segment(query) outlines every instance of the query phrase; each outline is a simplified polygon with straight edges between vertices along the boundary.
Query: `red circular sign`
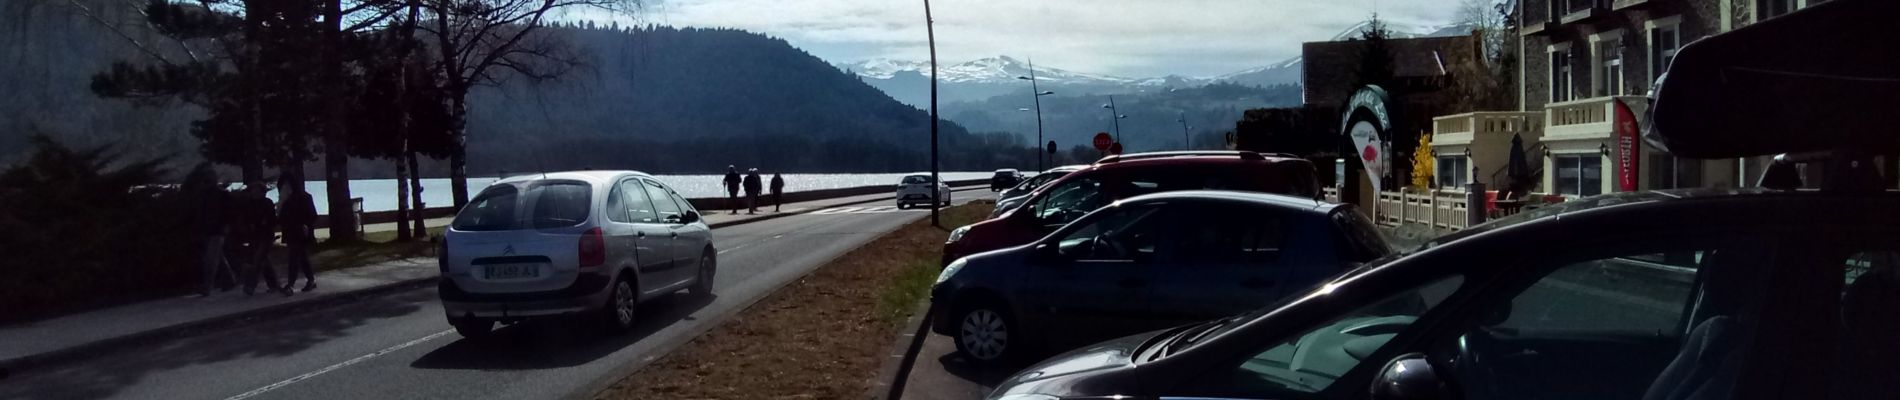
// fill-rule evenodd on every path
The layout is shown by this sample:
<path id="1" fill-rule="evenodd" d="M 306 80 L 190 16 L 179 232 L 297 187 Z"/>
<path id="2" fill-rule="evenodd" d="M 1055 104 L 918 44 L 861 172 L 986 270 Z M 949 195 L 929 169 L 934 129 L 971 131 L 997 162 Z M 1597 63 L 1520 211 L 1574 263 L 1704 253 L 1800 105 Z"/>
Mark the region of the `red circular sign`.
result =
<path id="1" fill-rule="evenodd" d="M 1105 151 L 1109 149 L 1112 144 L 1114 144 L 1113 139 L 1107 132 L 1101 132 L 1093 137 L 1093 144 L 1096 149 Z"/>

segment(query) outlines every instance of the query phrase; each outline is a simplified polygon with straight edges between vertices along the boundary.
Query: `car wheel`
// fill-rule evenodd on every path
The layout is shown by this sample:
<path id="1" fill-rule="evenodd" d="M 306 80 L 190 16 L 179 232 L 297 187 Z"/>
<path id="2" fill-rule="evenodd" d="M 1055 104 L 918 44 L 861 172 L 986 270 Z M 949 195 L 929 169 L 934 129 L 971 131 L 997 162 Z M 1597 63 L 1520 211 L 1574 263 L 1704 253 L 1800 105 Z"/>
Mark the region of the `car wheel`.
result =
<path id="1" fill-rule="evenodd" d="M 958 351 L 968 358 L 980 364 L 994 364 L 999 363 L 1020 352 L 1015 344 L 1018 333 L 1013 319 L 1006 311 L 990 302 L 985 302 L 963 308 L 955 314 L 957 321 L 955 344 Z"/>
<path id="2" fill-rule="evenodd" d="M 703 251 L 702 257 L 699 261 L 697 275 L 695 282 L 688 290 L 691 295 L 703 297 L 707 297 L 713 295 L 713 284 L 716 271 L 716 253 L 710 248 Z"/>
<path id="3" fill-rule="evenodd" d="M 459 335 L 469 339 L 479 339 L 490 335 L 493 331 L 494 325 L 494 321 L 485 319 L 475 318 L 458 318 L 450 317 L 449 323 Z"/>
<path id="4" fill-rule="evenodd" d="M 608 304 L 600 310 L 603 325 L 609 333 L 623 333 L 630 330 L 633 326 L 637 309 L 638 298 L 633 282 L 629 279 L 623 278 L 616 281 L 610 289 Z"/>

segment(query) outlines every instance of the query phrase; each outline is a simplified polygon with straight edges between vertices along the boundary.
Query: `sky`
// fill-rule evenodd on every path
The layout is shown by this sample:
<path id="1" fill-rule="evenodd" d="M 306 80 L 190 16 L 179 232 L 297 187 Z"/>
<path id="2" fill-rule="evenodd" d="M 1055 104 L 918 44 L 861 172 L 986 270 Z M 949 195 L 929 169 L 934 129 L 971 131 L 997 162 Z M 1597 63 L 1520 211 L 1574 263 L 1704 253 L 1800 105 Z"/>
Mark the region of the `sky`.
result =
<path id="1" fill-rule="evenodd" d="M 931 3 L 935 19 L 939 62 L 948 64 L 1001 55 L 1034 59 L 1038 64 L 1075 71 L 1134 77 L 1155 77 L 1168 75 L 1213 76 L 1271 64 L 1299 55 L 1300 42 L 1325 40 L 1376 13 L 1396 26 L 1440 26 L 1450 24 L 1459 0 L 938 0 Z M 656 0 L 633 17 L 634 23 L 678 26 L 735 28 L 777 36 L 827 61 L 837 64 L 875 58 L 929 60 L 922 1 L 907 0 Z"/>

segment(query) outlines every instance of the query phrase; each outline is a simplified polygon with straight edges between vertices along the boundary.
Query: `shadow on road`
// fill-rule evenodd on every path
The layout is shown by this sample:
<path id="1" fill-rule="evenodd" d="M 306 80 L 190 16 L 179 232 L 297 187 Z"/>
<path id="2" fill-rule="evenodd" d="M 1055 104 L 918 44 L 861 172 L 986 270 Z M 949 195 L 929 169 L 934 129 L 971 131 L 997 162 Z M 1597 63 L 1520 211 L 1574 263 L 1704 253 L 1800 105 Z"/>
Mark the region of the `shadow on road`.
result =
<path id="1" fill-rule="evenodd" d="M 477 340 L 462 338 L 451 344 L 438 348 L 411 363 L 411 367 L 426 369 L 504 370 L 524 370 L 568 367 L 586 364 L 620 350 L 682 320 L 692 320 L 690 316 L 713 302 L 718 297 L 675 294 L 648 301 L 638 308 L 634 330 L 625 334 L 615 335 L 604 334 L 594 321 L 577 318 L 564 318 L 525 322 L 503 328 L 488 337 Z"/>
<path id="2" fill-rule="evenodd" d="M 196 332 L 187 332 L 143 346 L 98 356 L 79 362 L 51 366 L 35 370 L 13 371 L 16 375 L 0 385 L 0 399 L 35 398 L 90 399 L 119 395 L 121 390 L 145 380 L 154 373 L 244 358 L 267 359 L 291 356 L 323 342 L 348 335 L 348 330 L 382 319 L 402 316 L 417 312 L 425 302 L 434 301 L 435 291 L 417 290 L 362 300 L 352 305 L 311 311 L 290 311 L 295 317 L 261 321 L 239 321 Z"/>

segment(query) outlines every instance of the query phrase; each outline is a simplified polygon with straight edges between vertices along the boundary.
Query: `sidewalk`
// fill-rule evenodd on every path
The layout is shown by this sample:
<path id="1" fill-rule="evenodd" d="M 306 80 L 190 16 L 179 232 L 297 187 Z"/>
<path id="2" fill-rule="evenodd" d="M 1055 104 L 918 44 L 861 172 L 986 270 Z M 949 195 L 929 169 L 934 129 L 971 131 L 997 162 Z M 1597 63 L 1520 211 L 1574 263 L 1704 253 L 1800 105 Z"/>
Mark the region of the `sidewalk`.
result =
<path id="1" fill-rule="evenodd" d="M 84 355 L 93 351 L 242 319 L 279 314 L 291 309 L 427 286 L 438 276 L 434 259 L 415 258 L 318 273 L 316 290 L 287 297 L 273 293 L 261 293 L 247 298 L 240 290 L 217 292 L 206 298 L 184 297 L 159 299 L 0 328 L 0 373 Z M 706 222 L 715 228 L 790 216 L 829 208 L 890 200 L 892 194 L 873 194 L 785 204 L 779 213 L 763 206 L 758 214 L 730 214 L 730 210 L 703 210 Z M 394 231 L 395 223 L 367 225 L 367 232 Z M 425 220 L 429 227 L 438 228 L 449 223 L 450 217 Z M 971 186 L 954 188 L 959 192 L 983 187 Z M 327 237 L 327 229 L 318 229 L 318 237 Z"/>
<path id="2" fill-rule="evenodd" d="M 240 289 L 214 293 L 208 297 L 177 297 L 161 299 L 0 328 L 0 363 L 0 369 L 13 369 L 67 357 L 79 356 L 89 351 L 137 340 L 244 318 L 276 314 L 295 307 L 420 286 L 433 282 L 437 272 L 433 260 L 412 259 L 319 273 L 317 277 L 318 288 L 309 292 L 300 292 L 288 297 L 275 293 L 260 293 L 247 297 Z"/>

